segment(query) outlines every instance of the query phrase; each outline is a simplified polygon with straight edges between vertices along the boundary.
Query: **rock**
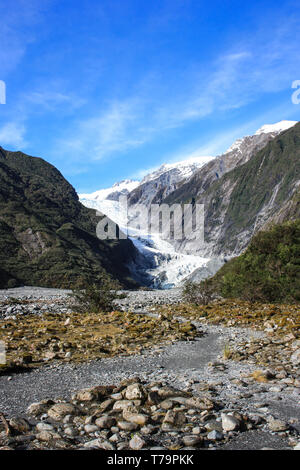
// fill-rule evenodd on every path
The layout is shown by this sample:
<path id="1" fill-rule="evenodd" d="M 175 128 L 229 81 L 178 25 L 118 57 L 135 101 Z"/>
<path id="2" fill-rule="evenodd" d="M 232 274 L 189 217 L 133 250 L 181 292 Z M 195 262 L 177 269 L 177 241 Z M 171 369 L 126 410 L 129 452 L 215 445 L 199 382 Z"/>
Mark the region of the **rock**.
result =
<path id="1" fill-rule="evenodd" d="M 73 437 L 77 435 L 78 435 L 78 431 L 73 427 L 69 426 L 65 428 L 64 433 L 69 437 Z M 98 429 L 97 427 L 96 429 Z"/>
<path id="2" fill-rule="evenodd" d="M 111 394 L 115 387 L 113 386 L 107 386 L 103 385 L 105 386 L 97 386 L 92 388 L 84 389 L 74 394 L 72 398 L 74 400 L 81 401 L 85 401 L 89 402 L 90 401 L 102 399 L 106 397 Z"/>
<path id="3" fill-rule="evenodd" d="M 177 397 L 177 398 L 181 397 L 183 398 L 187 398 L 191 396 L 191 394 L 183 392 L 184 391 L 173 389 L 175 388 L 164 386 L 166 387 L 163 387 L 158 390 L 158 394 L 162 400 L 169 398 L 173 398 Z"/>
<path id="4" fill-rule="evenodd" d="M 174 402 L 170 400 L 167 399 L 165 400 L 160 403 L 160 407 L 164 409 L 168 410 L 174 407 Z"/>
<path id="5" fill-rule="evenodd" d="M 98 431 L 99 427 L 96 425 L 90 424 L 86 424 L 84 427 L 85 432 L 89 434 Z"/>
<path id="6" fill-rule="evenodd" d="M 134 423 L 140 426 L 143 426 L 148 422 L 149 418 L 147 415 L 139 413 L 135 413 L 133 412 L 129 409 L 124 409 L 123 412 L 123 418 L 127 421 Z"/>
<path id="7" fill-rule="evenodd" d="M 30 426 L 27 420 L 23 418 L 17 418 L 19 417 L 10 419 L 9 424 L 11 428 L 20 433 L 25 433 L 29 431 L 30 430 Z"/>
<path id="8" fill-rule="evenodd" d="M 130 400 L 118 400 L 120 401 L 116 401 L 113 406 L 113 410 L 122 410 L 127 409 L 131 407 L 134 407 L 134 402 Z"/>
<path id="9" fill-rule="evenodd" d="M 198 447 L 202 445 L 202 438 L 198 436 L 194 435 L 187 435 L 182 438 L 182 439 L 185 446 L 190 447 Z"/>
<path id="10" fill-rule="evenodd" d="M 163 424 L 167 423 L 173 426 L 181 426 L 186 423 L 186 418 L 184 414 L 181 412 L 174 411 L 172 410 L 168 410 L 163 421 Z"/>
<path id="11" fill-rule="evenodd" d="M 44 355 L 44 360 L 47 361 L 48 361 L 58 358 L 59 356 L 56 352 L 50 351 L 46 351 Z"/>
<path id="12" fill-rule="evenodd" d="M 213 419 L 214 420 L 210 420 L 205 424 L 205 428 L 209 431 L 217 431 L 222 432 L 223 430 L 222 423 Z"/>
<path id="13" fill-rule="evenodd" d="M 120 437 L 119 433 L 114 433 L 109 439 L 110 442 L 118 442 L 120 441 Z"/>
<path id="14" fill-rule="evenodd" d="M 300 450 L 300 441 L 297 445 L 296 443 L 296 446 L 293 447 L 293 450 Z"/>
<path id="15" fill-rule="evenodd" d="M 156 431 L 154 430 L 158 429 L 154 426 L 150 424 L 146 425 L 148 426 L 143 426 L 140 430 L 141 433 L 145 435 L 150 435 Z"/>
<path id="16" fill-rule="evenodd" d="M 215 440 L 220 440 L 224 439 L 224 437 L 223 433 L 220 432 L 216 430 L 214 430 L 210 432 L 207 436 L 208 439 L 210 440 L 217 441 Z"/>
<path id="17" fill-rule="evenodd" d="M 107 440 L 103 440 L 99 438 L 100 439 L 95 439 L 84 444 L 84 447 L 90 449 L 96 449 L 111 450 L 115 450 L 115 446 L 110 442 Z"/>
<path id="18" fill-rule="evenodd" d="M 51 400 L 43 400 L 43 401 L 35 403 L 32 403 L 27 409 L 27 413 L 33 416 L 38 416 L 44 413 L 46 413 L 49 407 L 50 406 L 54 404 L 55 403 Z"/>
<path id="19" fill-rule="evenodd" d="M 86 389 L 79 391 L 72 395 L 72 400 L 82 402 L 86 402 L 93 401 L 96 397 L 96 395 L 93 389 Z"/>
<path id="20" fill-rule="evenodd" d="M 268 421 L 268 426 L 271 431 L 276 432 L 281 432 L 285 431 L 289 429 L 289 425 L 285 422 L 281 420 L 277 419 L 272 419 Z"/>
<path id="21" fill-rule="evenodd" d="M 125 431 L 133 431 L 137 429 L 138 429 L 138 425 L 132 422 L 124 421 L 118 421 L 117 424 L 119 428 Z"/>
<path id="22" fill-rule="evenodd" d="M 45 441 L 48 442 L 52 440 L 60 439 L 61 437 L 58 433 L 47 431 L 40 431 L 36 436 L 37 439 L 41 441 Z"/>
<path id="23" fill-rule="evenodd" d="M 129 442 L 129 447 L 134 450 L 139 450 L 143 448 L 146 444 L 146 443 L 141 437 L 136 434 Z"/>
<path id="24" fill-rule="evenodd" d="M 146 394 L 144 388 L 141 384 L 137 383 L 135 383 L 128 386 L 125 391 L 125 398 L 128 400 L 135 400 L 139 399 L 142 400 L 146 398 Z"/>
<path id="25" fill-rule="evenodd" d="M 221 412 L 222 423 L 222 427 L 225 432 L 228 432 L 237 430 L 240 428 L 240 424 L 241 424 L 239 420 L 233 416 L 228 414 L 222 413 Z"/>
<path id="26" fill-rule="evenodd" d="M 199 435 L 201 431 L 201 428 L 198 426 L 197 426 L 192 429 L 192 433 L 196 435 Z"/>
<path id="27" fill-rule="evenodd" d="M 108 416 L 103 416 L 97 419 L 96 418 L 95 424 L 98 428 L 105 429 L 109 429 L 116 424 L 116 420 L 114 417 Z"/>
<path id="28" fill-rule="evenodd" d="M 189 398 L 186 402 L 186 405 L 191 408 L 196 408 L 202 410 L 210 410 L 214 408 L 214 404 L 213 401 L 206 397 L 191 397 L 193 398 Z"/>
<path id="29" fill-rule="evenodd" d="M 69 403 L 58 403 L 54 405 L 48 410 L 48 416 L 53 419 L 53 420 L 58 421 L 62 420 L 66 415 L 72 415 L 76 413 L 76 407 L 73 405 Z"/>
<path id="30" fill-rule="evenodd" d="M 104 400 L 99 406 L 99 412 L 102 413 L 107 411 L 111 409 L 115 401 L 112 399 L 111 398 Z"/>
<path id="31" fill-rule="evenodd" d="M 36 428 L 39 432 L 46 431 L 54 431 L 54 429 L 53 425 L 52 425 L 48 423 L 43 422 L 39 422 L 38 424 L 37 422 Z"/>
<path id="32" fill-rule="evenodd" d="M 291 356 L 291 361 L 293 364 L 294 365 L 300 365 L 300 348 L 296 350 Z"/>
<path id="33" fill-rule="evenodd" d="M 151 391 L 148 393 L 147 400 L 149 405 L 156 405 L 160 403 L 161 399 L 157 391 Z"/>

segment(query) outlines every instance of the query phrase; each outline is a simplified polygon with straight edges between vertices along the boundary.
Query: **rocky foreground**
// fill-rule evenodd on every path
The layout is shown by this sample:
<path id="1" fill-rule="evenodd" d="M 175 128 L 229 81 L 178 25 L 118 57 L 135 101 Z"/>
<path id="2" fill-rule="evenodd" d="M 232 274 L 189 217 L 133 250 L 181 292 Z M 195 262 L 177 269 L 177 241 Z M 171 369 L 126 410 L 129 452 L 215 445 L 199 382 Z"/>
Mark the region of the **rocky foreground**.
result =
<path id="1" fill-rule="evenodd" d="M 157 448 L 171 450 L 194 449 L 298 449 L 300 441 L 300 374 L 299 309 L 295 306 L 272 306 L 220 303 L 197 309 L 180 304 L 179 291 L 164 293 L 167 305 L 163 305 L 162 292 L 138 292 L 129 295 L 120 306 L 126 313 L 117 312 L 109 314 L 88 327 L 88 321 L 81 325 L 76 314 L 58 312 L 7 314 L 1 321 L 1 331 L 10 338 L 10 354 L 16 359 L 24 354 L 24 346 L 37 341 L 21 373 L 7 370 L 0 375 L 0 442 L 3 449 L 21 449 L 150 449 Z M 40 305 L 61 303 L 68 293 L 59 291 L 32 290 L 29 294 L 28 289 L 22 298 L 20 289 L 17 306 Z M 84 355 L 86 348 L 78 351 L 64 340 L 64 335 L 76 336 L 76 342 L 80 337 L 92 352 Z M 89 336 L 92 330 L 110 327 L 117 328 L 110 336 Z M 101 341 L 109 341 L 110 347 L 105 351 L 96 350 Z M 36 338 L 28 337 L 35 323 L 38 328 L 32 332 Z M 2 302 L 7 302 L 7 291 L 2 293 Z M 54 321 L 58 330 L 52 331 Z M 81 337 L 86 329 L 87 338 Z M 20 332 L 13 338 L 13 331 Z M 116 348 L 112 354 L 111 345 Z"/>
<path id="2" fill-rule="evenodd" d="M 226 408 L 220 403 L 209 398 L 203 394 L 199 397 L 190 392 L 176 389 L 158 382 L 144 384 L 137 378 L 122 381 L 118 386 L 98 386 L 76 392 L 69 401 L 53 400 L 45 400 L 30 405 L 26 412 L 33 418 L 11 418 L 8 423 L 2 416 L 4 430 L 1 434 L 2 449 L 83 449 L 126 450 L 154 449 L 183 450 L 203 448 L 214 448 L 217 442 L 227 442 L 239 433 L 255 429 L 265 429 L 292 437 L 297 435 L 292 427 L 284 421 L 272 418 L 265 420 L 259 412 L 246 415 Z"/>

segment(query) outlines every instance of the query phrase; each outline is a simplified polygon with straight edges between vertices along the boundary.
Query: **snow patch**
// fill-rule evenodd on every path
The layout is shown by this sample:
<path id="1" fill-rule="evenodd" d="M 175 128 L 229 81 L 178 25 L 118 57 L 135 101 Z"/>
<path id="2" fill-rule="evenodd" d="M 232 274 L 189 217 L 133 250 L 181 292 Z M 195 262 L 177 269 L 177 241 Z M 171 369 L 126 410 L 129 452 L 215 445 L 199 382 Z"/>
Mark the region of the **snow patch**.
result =
<path id="1" fill-rule="evenodd" d="M 256 131 L 255 135 L 259 135 L 263 133 L 279 133 L 284 131 L 294 126 L 299 122 L 297 121 L 281 120 L 283 121 L 278 122 L 274 124 L 266 124 Z"/>

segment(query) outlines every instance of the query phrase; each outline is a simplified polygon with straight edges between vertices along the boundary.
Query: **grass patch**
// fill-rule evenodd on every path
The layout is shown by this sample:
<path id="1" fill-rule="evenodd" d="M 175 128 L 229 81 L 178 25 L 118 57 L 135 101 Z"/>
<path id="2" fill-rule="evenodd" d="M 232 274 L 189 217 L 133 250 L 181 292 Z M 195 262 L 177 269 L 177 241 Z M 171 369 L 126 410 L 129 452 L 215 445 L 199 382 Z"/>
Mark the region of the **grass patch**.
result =
<path id="1" fill-rule="evenodd" d="M 192 339 L 198 334 L 196 328 L 188 322 L 180 323 L 170 315 L 162 315 L 159 321 L 155 318 L 142 315 L 114 311 L 107 313 L 88 313 L 84 314 L 76 313 L 65 315 L 47 313 L 40 317 L 32 315 L 18 317 L 17 321 L 7 320 L 0 321 L 0 340 L 5 341 L 6 347 L 7 365 L 0 370 L 0 374 L 13 367 L 25 366 L 30 368 L 56 360 L 64 362 L 81 362 L 119 355 L 127 355 L 139 353 L 143 349 L 156 345 L 181 340 Z"/>

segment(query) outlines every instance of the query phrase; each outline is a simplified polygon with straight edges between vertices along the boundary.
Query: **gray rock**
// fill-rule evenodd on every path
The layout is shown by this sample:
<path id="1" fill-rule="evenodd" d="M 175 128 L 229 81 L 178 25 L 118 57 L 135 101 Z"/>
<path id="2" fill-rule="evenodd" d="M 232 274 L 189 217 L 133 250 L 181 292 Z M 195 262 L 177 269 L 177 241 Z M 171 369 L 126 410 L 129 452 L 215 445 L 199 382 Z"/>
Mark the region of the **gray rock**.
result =
<path id="1" fill-rule="evenodd" d="M 141 437 L 136 434 L 129 442 L 129 447 L 134 450 L 139 450 L 143 448 L 146 444 L 146 443 Z"/>
<path id="2" fill-rule="evenodd" d="M 63 419 L 66 415 L 71 415 L 76 413 L 76 407 L 73 405 L 69 403 L 58 403 L 54 405 L 48 410 L 48 416 L 54 420 L 59 421 Z"/>
<path id="3" fill-rule="evenodd" d="M 222 427 L 225 432 L 228 432 L 238 430 L 240 427 L 240 421 L 236 418 L 234 416 L 227 414 L 223 413 L 221 414 L 222 422 Z"/>
<path id="4" fill-rule="evenodd" d="M 220 432 L 216 430 L 214 430 L 210 432 L 207 436 L 208 439 L 210 440 L 217 441 L 215 440 L 220 440 L 224 439 L 224 437 L 223 433 Z"/>
<path id="5" fill-rule="evenodd" d="M 86 424 L 84 427 L 85 432 L 89 434 L 98 431 L 99 427 L 96 425 L 90 424 Z"/>
<path id="6" fill-rule="evenodd" d="M 184 445 L 188 447 L 198 447 L 202 445 L 202 440 L 199 436 L 193 435 L 187 435 L 182 438 Z"/>
<path id="7" fill-rule="evenodd" d="M 125 431 L 133 431 L 137 429 L 138 429 L 138 425 L 132 422 L 124 421 L 118 421 L 117 424 L 119 428 Z"/>
<path id="8" fill-rule="evenodd" d="M 116 420 L 114 417 L 108 416 L 103 416 L 97 419 L 96 419 L 95 423 L 98 428 L 105 429 L 109 429 L 116 424 Z"/>
<path id="9" fill-rule="evenodd" d="M 277 419 L 272 419 L 268 421 L 268 426 L 271 431 L 276 432 L 281 432 L 285 431 L 289 429 L 289 425 L 285 422 L 281 420 Z"/>

